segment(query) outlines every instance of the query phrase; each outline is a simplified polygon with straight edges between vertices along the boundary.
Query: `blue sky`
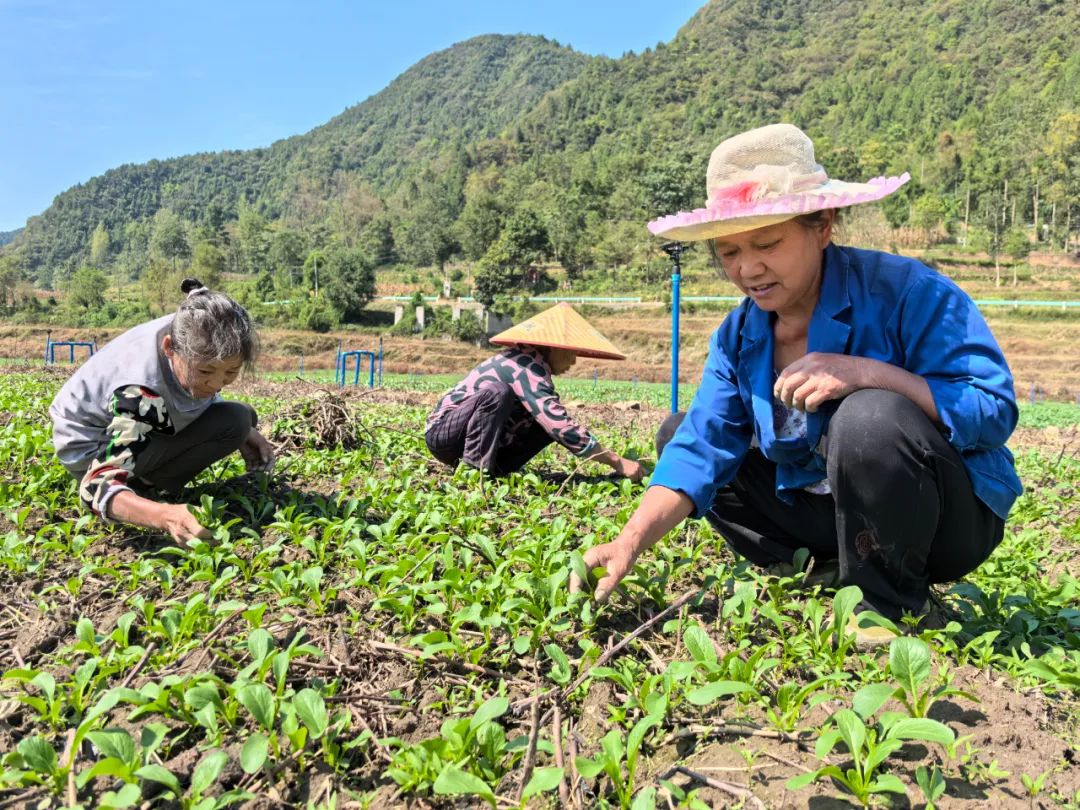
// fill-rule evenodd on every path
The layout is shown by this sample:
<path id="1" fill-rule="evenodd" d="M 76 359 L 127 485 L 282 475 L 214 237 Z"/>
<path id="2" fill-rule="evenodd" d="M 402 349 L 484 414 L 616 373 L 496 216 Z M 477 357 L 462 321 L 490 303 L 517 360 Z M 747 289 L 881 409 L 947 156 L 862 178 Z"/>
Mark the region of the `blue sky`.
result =
<path id="1" fill-rule="evenodd" d="M 0 0 L 0 207 L 0 232 L 23 226 L 27 217 L 42 212 L 59 192 L 117 165 L 199 152 L 257 147 L 310 129 L 373 94 L 427 54 L 481 33 L 540 33 L 585 53 L 617 56 L 668 41 L 705 0 L 464 0 L 441 2 L 437 0 L 262 2 L 244 0 L 135 2 L 128 0 Z"/>

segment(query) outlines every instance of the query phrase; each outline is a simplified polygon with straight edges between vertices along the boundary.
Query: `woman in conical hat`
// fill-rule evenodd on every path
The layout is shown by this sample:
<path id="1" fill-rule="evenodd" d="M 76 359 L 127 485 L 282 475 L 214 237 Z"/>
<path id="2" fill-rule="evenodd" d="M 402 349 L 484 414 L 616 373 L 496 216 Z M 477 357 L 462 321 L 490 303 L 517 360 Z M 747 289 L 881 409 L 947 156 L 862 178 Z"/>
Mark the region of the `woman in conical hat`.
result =
<path id="1" fill-rule="evenodd" d="M 509 347 L 481 363 L 443 397 L 427 419 L 425 442 L 435 458 L 451 467 L 461 462 L 492 475 L 504 475 L 519 469 L 554 440 L 575 455 L 606 464 L 625 477 L 639 482 L 645 473 L 640 464 L 601 447 L 595 437 L 571 419 L 559 399 L 551 377 L 569 370 L 579 356 L 609 359 L 625 359 L 619 351 L 566 303 L 561 303 L 493 337 L 491 343 Z"/>
<path id="2" fill-rule="evenodd" d="M 818 570 L 832 568 L 839 584 L 860 586 L 867 608 L 893 621 L 925 610 L 930 584 L 957 579 L 982 564 L 1002 538 L 1005 518 L 1021 487 L 1005 443 L 1018 419 L 1011 374 L 1000 349 L 971 299 L 950 280 L 911 258 L 835 245 L 831 241 L 837 208 L 883 199 L 908 180 L 908 175 L 854 183 L 831 180 L 815 160 L 812 141 L 795 126 L 778 123 L 724 140 L 712 154 L 707 172 L 707 207 L 660 218 L 648 225 L 655 236 L 686 241 L 704 241 L 718 268 L 747 296 L 714 333 L 701 385 L 687 413 L 673 414 L 656 436 L 660 458 L 643 501 L 615 541 L 589 549 L 585 561 L 608 570 L 597 586 L 596 597 L 605 600 L 641 553 L 687 517 L 705 517 L 736 552 L 757 565 L 790 568 L 796 549 L 808 548 Z M 894 634 L 859 615 L 851 628 L 860 644 L 886 643 Z"/>

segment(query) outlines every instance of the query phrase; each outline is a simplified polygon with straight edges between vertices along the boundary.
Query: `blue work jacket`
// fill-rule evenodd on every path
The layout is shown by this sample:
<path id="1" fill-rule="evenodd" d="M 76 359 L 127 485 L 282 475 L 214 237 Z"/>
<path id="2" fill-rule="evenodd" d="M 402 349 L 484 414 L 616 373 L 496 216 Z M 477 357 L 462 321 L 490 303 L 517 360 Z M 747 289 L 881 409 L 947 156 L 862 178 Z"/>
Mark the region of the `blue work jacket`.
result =
<path id="1" fill-rule="evenodd" d="M 962 457 L 976 495 L 1003 519 L 1022 490 L 1012 455 L 1004 444 L 1016 426 L 1018 415 L 1011 373 L 1000 349 L 973 301 L 955 283 L 915 260 L 886 253 L 829 245 L 825 250 L 820 295 L 809 324 L 807 352 L 839 353 L 885 361 L 927 380 L 947 439 Z M 709 510 L 718 490 L 734 478 L 755 436 L 764 456 L 777 463 L 776 490 L 779 499 L 791 503 L 795 491 L 826 477 L 825 458 L 815 451 L 840 401 L 827 402 L 816 412 L 807 414 L 805 439 L 776 438 L 773 417 L 774 353 L 774 317 L 747 298 L 727 317 L 713 335 L 702 381 L 684 420 L 663 452 L 650 483 L 681 491 L 693 500 L 695 518 Z"/>

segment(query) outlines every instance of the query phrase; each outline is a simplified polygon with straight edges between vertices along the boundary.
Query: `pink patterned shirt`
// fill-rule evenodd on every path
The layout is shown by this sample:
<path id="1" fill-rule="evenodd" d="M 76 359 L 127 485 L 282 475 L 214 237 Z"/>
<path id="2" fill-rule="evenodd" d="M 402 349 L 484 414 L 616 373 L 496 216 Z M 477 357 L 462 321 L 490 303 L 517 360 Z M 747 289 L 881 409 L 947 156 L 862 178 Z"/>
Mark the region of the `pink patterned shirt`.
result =
<path id="1" fill-rule="evenodd" d="M 554 440 L 576 455 L 585 457 L 595 452 L 600 444 L 589 432 L 571 419 L 561 402 L 553 384 L 551 370 L 540 352 L 532 347 L 522 346 L 507 349 L 479 364 L 456 386 L 443 396 L 428 418 L 425 431 L 429 430 L 446 415 L 479 390 L 496 386 L 499 382 L 506 384 L 519 399 L 512 411 L 501 439 L 501 446 L 511 445 L 518 434 L 534 422 L 539 423 Z"/>

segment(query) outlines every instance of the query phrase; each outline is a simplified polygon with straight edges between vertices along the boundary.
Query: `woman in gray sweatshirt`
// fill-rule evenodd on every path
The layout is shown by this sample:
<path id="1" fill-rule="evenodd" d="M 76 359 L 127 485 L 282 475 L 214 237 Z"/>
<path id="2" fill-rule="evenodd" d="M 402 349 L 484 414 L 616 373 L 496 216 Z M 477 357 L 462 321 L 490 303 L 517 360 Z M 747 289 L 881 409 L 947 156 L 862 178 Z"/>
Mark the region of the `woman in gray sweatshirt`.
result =
<path id="1" fill-rule="evenodd" d="M 249 469 L 269 469 L 274 460 L 273 446 L 256 430 L 257 416 L 248 404 L 222 401 L 218 392 L 235 380 L 243 368 L 252 366 L 258 351 L 258 337 L 248 313 L 228 296 L 208 290 L 196 279 L 185 279 L 180 288 L 187 296 L 176 312 L 126 331 L 92 356 L 63 386 L 50 406 L 55 450 L 62 465 L 80 481 L 80 499 L 94 514 L 111 521 L 129 523 L 168 532 L 178 542 L 211 536 L 184 504 L 163 503 L 146 496 L 158 492 L 176 494 L 201 471 L 215 461 L 239 450 Z"/>

